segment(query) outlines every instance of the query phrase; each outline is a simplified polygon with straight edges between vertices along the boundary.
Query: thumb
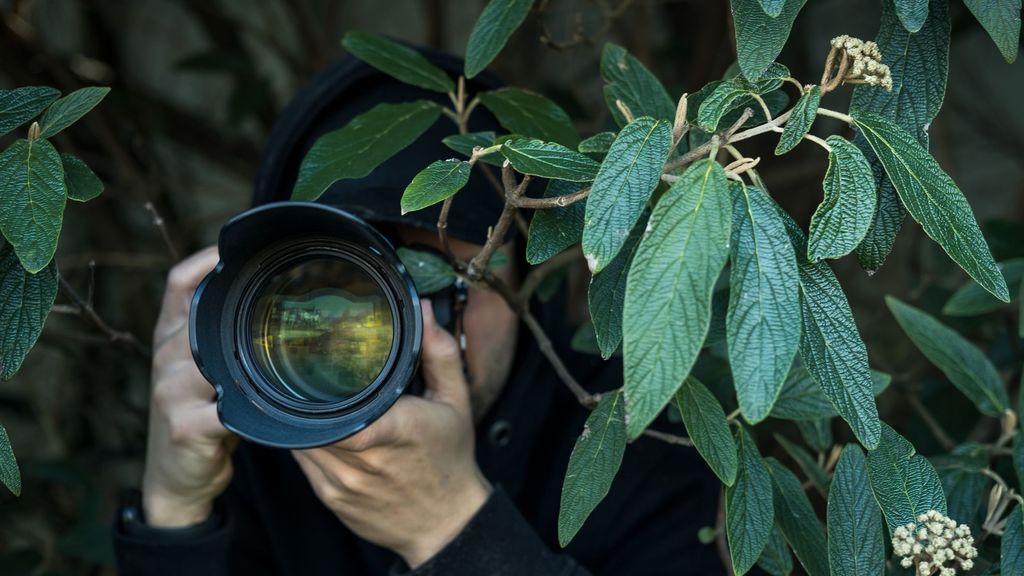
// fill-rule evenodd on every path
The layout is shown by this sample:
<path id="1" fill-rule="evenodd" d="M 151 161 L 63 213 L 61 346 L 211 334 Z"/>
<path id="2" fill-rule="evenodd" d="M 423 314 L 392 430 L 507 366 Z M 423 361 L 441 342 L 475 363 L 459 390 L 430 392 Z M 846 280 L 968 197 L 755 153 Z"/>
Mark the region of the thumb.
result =
<path id="1" fill-rule="evenodd" d="M 430 300 L 422 299 L 421 304 L 424 328 L 422 344 L 422 363 L 421 367 L 426 387 L 426 398 L 447 403 L 460 410 L 469 411 L 469 392 L 463 368 L 460 350 L 455 338 L 437 323 Z"/>

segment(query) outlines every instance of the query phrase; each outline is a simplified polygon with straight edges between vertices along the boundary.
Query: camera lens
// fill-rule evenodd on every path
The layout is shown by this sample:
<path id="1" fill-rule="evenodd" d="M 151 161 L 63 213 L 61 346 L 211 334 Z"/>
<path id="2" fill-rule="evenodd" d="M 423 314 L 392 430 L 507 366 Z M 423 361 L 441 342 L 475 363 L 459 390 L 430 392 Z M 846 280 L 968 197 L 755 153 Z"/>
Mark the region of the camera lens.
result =
<path id="1" fill-rule="evenodd" d="M 273 272 L 264 282 L 252 309 L 250 332 L 254 361 L 268 382 L 286 397 L 305 402 L 325 404 L 348 401 L 375 382 L 393 354 L 395 331 L 392 304 L 380 283 L 363 266 L 339 257 L 320 256 L 308 259 Z"/>

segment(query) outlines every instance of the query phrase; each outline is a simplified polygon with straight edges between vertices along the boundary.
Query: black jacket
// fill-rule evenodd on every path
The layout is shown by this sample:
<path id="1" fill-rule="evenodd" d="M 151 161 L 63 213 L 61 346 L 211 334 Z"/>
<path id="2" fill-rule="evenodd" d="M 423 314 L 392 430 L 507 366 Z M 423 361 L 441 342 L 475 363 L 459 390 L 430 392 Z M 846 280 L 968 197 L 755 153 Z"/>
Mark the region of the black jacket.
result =
<path id="1" fill-rule="evenodd" d="M 725 574 L 713 545 L 701 545 L 696 534 L 701 527 L 714 525 L 720 486 L 693 449 L 643 438 L 628 446 L 622 465 L 609 493 L 565 551 L 558 546 L 556 529 L 561 490 L 568 459 L 587 415 L 561 383 L 526 330 L 522 331 L 511 379 L 495 405 L 477 428 L 477 457 L 480 468 L 497 489 L 457 538 L 426 564 L 411 573 L 397 555 L 355 537 L 318 499 L 289 453 L 244 442 L 236 449 L 234 479 L 218 502 L 215 516 L 201 527 L 180 532 L 142 528 L 129 533 L 119 521 L 114 533 L 119 572 L 126 576 L 152 575 L 255 576 L 263 575 L 342 576 L 411 574 L 420 575 L 710 575 Z M 591 390 L 606 390 L 621 386 L 621 361 L 606 362 L 568 350 L 567 328 L 551 316 L 560 313 L 550 308 L 540 312 L 571 372 Z"/>

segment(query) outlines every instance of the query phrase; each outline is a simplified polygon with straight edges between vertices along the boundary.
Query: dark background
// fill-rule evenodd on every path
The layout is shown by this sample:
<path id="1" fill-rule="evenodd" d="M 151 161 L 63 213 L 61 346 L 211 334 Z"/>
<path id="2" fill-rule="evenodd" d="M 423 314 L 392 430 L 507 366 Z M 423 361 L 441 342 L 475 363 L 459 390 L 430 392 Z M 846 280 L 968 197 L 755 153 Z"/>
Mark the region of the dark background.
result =
<path id="1" fill-rule="evenodd" d="M 105 84 L 114 89 L 98 109 L 56 139 L 58 148 L 82 156 L 106 182 L 106 192 L 92 203 L 69 205 L 57 257 L 60 270 L 83 295 L 92 292 L 95 311 L 114 330 L 134 334 L 147 348 L 159 305 L 164 275 L 176 259 L 212 242 L 224 219 L 246 207 L 261 148 L 277 112 L 307 79 L 343 53 L 339 40 L 347 29 L 371 30 L 461 54 L 484 1 L 395 0 L 0 0 L 0 87 L 49 84 L 67 92 L 84 85 Z M 0 384 L 0 420 L 7 428 L 23 470 L 25 488 L 21 499 L 0 493 L 0 574 L 113 574 L 108 528 L 119 490 L 139 484 L 144 450 L 149 360 L 129 343 L 115 341 L 60 297 L 37 346 L 14 379 Z M 492 67 L 507 82 L 549 95 L 568 111 L 585 137 L 609 125 L 597 64 L 605 39 L 623 44 L 660 77 L 674 98 L 719 77 L 735 59 L 728 3 L 716 0 L 638 0 L 634 1 L 552 0 L 533 13 Z M 1023 255 L 1024 145 L 1024 64 L 1006 65 L 983 30 L 958 0 L 952 0 L 953 38 L 946 103 L 930 130 L 933 152 L 963 189 L 990 238 L 997 260 Z M 886 267 L 869 278 L 850 256 L 834 264 L 851 300 L 874 367 L 895 375 L 894 386 L 879 399 L 883 418 L 907 434 L 925 454 L 939 449 L 910 399 L 926 404 L 957 442 L 993 432 L 995 421 L 978 422 L 974 408 L 926 364 L 888 315 L 881 297 L 889 292 L 934 312 L 965 277 L 915 225 L 907 225 Z M 844 33 L 872 39 L 878 29 L 879 0 L 810 0 L 797 21 L 782 60 L 802 82 L 817 82 L 830 37 Z M 742 143 L 746 154 L 764 158 L 759 168 L 774 196 L 805 226 L 819 199 L 826 158 L 820 149 L 806 143 L 782 158 L 773 157 L 773 136 Z M 1012 311 L 979 321 L 948 321 L 990 351 L 1009 382 L 1016 382 L 1019 353 Z M 822 104 L 844 111 L 850 90 L 844 87 Z M 589 41 L 553 48 L 571 38 L 579 21 Z M 819 135 L 842 128 L 824 119 L 814 126 Z M 838 441 L 848 438 L 845 426 L 835 425 Z M 166 225 L 157 227 L 150 203 Z"/>

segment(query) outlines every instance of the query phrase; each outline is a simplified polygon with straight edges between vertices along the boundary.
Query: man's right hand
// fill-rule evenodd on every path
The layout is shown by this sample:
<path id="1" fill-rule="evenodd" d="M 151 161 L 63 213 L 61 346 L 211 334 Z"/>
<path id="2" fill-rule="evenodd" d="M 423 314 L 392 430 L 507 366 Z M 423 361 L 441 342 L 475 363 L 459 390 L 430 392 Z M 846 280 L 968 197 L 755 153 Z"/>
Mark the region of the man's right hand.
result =
<path id="1" fill-rule="evenodd" d="M 191 300 L 200 281 L 218 262 L 216 247 L 210 247 L 186 259 L 171 270 L 159 318 L 155 329 L 148 441 L 143 486 L 143 505 L 147 524 L 156 527 L 182 527 L 199 523 L 210 516 L 213 501 L 226 487 L 232 476 L 231 453 L 237 438 L 225 429 L 218 418 L 214 390 L 198 370 L 190 351 L 188 323 Z"/>

